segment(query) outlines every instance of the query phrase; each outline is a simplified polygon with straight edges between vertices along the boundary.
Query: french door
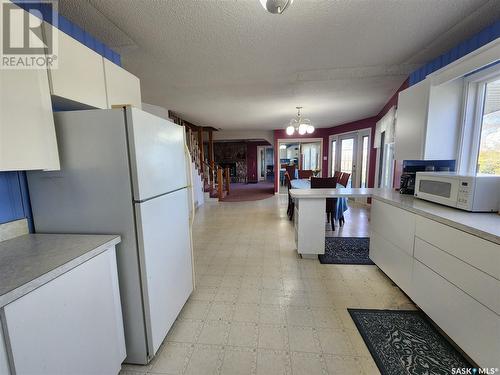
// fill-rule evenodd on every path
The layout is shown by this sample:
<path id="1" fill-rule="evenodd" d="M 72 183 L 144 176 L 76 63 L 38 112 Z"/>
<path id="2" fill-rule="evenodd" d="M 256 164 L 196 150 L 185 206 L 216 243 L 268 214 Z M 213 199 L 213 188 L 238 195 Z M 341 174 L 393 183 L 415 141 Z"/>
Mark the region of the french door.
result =
<path id="1" fill-rule="evenodd" d="M 330 136 L 330 175 L 333 176 L 335 171 L 339 171 L 351 174 L 347 187 L 368 187 L 368 172 L 370 145 L 370 139 L 371 129 L 364 129 L 359 131 Z"/>

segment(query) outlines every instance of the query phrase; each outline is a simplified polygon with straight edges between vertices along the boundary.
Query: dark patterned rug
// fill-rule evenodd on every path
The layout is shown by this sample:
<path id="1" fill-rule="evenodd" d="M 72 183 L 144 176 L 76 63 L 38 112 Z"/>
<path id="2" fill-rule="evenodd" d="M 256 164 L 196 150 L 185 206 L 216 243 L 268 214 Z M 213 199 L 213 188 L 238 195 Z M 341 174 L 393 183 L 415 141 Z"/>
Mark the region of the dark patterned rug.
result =
<path id="1" fill-rule="evenodd" d="M 434 327 L 421 311 L 356 309 L 348 309 L 348 310 L 367 346 L 382 375 L 447 375 L 452 374 L 452 368 L 474 368 Z"/>
<path id="2" fill-rule="evenodd" d="M 320 263 L 325 264 L 344 264 L 367 265 L 371 265 L 375 264 L 369 258 L 369 237 L 327 237 L 325 240 L 325 254 L 319 255 L 318 256 Z"/>

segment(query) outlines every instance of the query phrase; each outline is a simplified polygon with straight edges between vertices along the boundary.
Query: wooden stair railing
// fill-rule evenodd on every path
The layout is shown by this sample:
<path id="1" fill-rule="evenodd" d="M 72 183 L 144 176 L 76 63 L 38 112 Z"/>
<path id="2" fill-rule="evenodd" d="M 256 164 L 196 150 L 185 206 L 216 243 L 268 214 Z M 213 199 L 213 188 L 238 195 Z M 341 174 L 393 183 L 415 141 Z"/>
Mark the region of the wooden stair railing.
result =
<path id="1" fill-rule="evenodd" d="M 204 161 L 204 166 L 208 172 L 209 191 L 212 195 L 216 190 L 219 201 L 222 201 L 226 195 L 230 194 L 230 168 L 223 168 L 217 164 L 213 167 L 208 163 Z"/>
<path id="2" fill-rule="evenodd" d="M 229 194 L 230 190 L 230 168 L 223 168 L 215 163 L 212 159 L 211 163 L 202 159 L 201 155 L 202 149 L 200 143 L 199 133 L 187 128 L 186 135 L 186 142 L 192 157 L 192 161 L 195 165 L 196 169 L 201 177 L 203 182 L 203 190 L 209 192 L 211 197 L 218 197 L 219 201 L 223 200 L 225 196 Z"/>

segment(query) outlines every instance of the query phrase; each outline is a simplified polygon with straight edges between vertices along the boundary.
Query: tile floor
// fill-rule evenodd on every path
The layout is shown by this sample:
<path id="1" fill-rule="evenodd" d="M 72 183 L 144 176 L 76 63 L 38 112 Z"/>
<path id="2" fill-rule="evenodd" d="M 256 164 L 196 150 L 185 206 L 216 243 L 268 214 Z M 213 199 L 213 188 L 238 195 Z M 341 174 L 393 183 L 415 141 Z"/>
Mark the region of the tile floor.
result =
<path id="1" fill-rule="evenodd" d="M 208 203 L 198 210 L 193 233 L 197 287 L 182 311 L 154 360 L 147 366 L 123 366 L 122 375 L 169 374 L 207 375 L 212 374 L 236 375 L 241 374 L 277 375 L 282 374 L 379 374 L 378 370 L 347 311 L 346 307 L 408 309 L 415 307 L 402 292 L 375 266 L 322 265 L 316 260 L 299 259 L 295 249 L 292 224 L 286 217 L 286 196 L 277 195 L 263 201 L 234 203 Z M 364 214 L 353 209 L 350 220 L 346 219 L 346 225 L 356 225 L 356 218 L 365 220 Z"/>

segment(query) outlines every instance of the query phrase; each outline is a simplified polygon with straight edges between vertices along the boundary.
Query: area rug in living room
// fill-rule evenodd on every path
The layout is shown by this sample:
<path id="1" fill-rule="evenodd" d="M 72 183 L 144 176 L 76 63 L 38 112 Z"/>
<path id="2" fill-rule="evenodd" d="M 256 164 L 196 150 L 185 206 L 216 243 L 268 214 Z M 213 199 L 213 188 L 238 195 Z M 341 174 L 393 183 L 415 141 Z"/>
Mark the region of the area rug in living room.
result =
<path id="1" fill-rule="evenodd" d="M 371 354 L 382 375 L 448 375 L 453 373 L 451 369 L 470 369 L 474 368 L 447 340 L 443 335 L 439 333 L 429 320 L 420 310 L 384 310 L 362 309 L 348 309 L 351 316 Z"/>
<path id="2" fill-rule="evenodd" d="M 325 264 L 340 264 L 363 265 L 371 265 L 375 264 L 369 258 L 369 237 L 327 237 L 325 240 L 325 253 L 318 256 L 320 263 Z"/>

